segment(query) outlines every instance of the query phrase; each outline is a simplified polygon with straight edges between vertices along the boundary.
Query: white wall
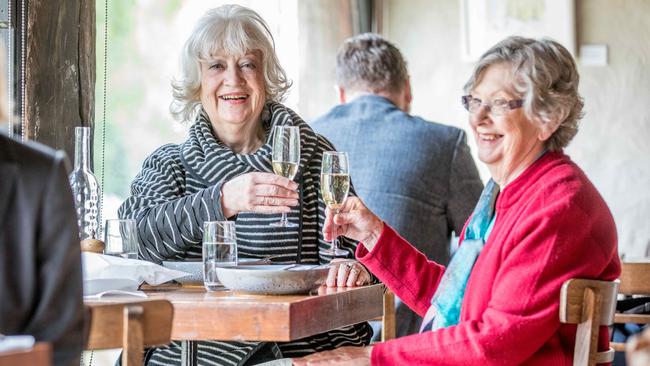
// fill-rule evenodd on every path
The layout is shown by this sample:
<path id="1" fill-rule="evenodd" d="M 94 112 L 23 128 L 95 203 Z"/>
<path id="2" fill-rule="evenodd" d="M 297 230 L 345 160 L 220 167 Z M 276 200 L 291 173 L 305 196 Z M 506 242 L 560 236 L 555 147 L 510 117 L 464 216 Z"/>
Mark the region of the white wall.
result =
<path id="1" fill-rule="evenodd" d="M 605 44 L 609 47 L 609 64 L 603 67 L 580 66 L 581 84 L 580 90 L 585 100 L 585 116 L 581 123 L 579 133 L 567 149 L 567 153 L 582 167 L 606 200 L 615 218 L 619 235 L 619 251 L 628 258 L 642 256 L 650 242 L 650 40 L 650 1 L 638 0 L 576 0 L 576 9 L 578 44 L 594 43 Z M 414 95 L 412 112 L 427 119 L 467 128 L 467 115 L 460 105 L 463 85 L 472 70 L 472 65 L 460 63 L 460 4 L 459 0 L 412 0 L 408 1 L 388 0 L 388 26 L 386 34 L 401 50 L 408 61 Z M 483 178 L 487 178 L 488 171 L 478 162 Z M 470 138 L 470 146 L 475 152 L 475 147 Z"/>

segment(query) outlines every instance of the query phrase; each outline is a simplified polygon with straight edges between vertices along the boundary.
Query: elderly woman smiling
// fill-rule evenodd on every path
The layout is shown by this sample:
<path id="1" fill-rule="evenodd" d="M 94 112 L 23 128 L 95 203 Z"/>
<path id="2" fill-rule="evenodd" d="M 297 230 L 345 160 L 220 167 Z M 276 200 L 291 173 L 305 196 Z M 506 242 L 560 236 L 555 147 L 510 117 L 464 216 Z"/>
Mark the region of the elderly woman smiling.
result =
<path id="1" fill-rule="evenodd" d="M 319 256 L 319 248 L 326 249 L 330 247 L 321 234 L 325 217 L 325 205 L 319 193 L 321 159 L 324 151 L 334 150 L 330 143 L 315 133 L 300 117 L 280 103 L 290 84 L 276 57 L 272 37 L 266 24 L 256 12 L 240 6 L 226 5 L 207 12 L 198 22 L 182 51 L 180 77 L 173 83 L 174 99 L 170 112 L 178 119 L 192 122 L 188 138 L 184 143 L 163 145 L 147 158 L 131 187 L 132 194 L 120 208 L 120 217 L 134 218 L 137 222 L 140 238 L 140 256 L 154 262 L 170 259 L 200 258 L 203 221 L 230 219 L 236 221 L 239 256 L 253 258 L 273 256 L 283 263 L 325 263 L 331 259 Z M 296 356 L 347 345 L 367 345 L 371 335 L 369 325 L 363 323 L 289 343 L 218 342 L 198 342 L 199 364 L 245 364 L 282 356 Z M 271 155 L 272 127 L 277 125 L 298 126 L 300 131 L 301 158 L 297 175 L 297 182 L 272 174 Z M 329 285 L 356 285 L 369 281 L 370 275 L 358 263 L 355 267 L 327 280 Z M 175 341 L 170 347 L 154 349 L 150 364 L 180 364 L 180 347 Z M 292 221 L 301 224 L 298 228 L 269 226 L 270 222 L 278 220 L 278 213 L 287 213 Z M 340 246 L 352 255 L 358 243 L 345 238 Z"/>
<path id="2" fill-rule="evenodd" d="M 571 365 L 576 332 L 574 326 L 560 325 L 558 313 L 560 290 L 564 281 L 571 278 L 615 280 L 620 272 L 615 225 L 608 207 L 584 173 L 562 151 L 576 134 L 583 104 L 578 92 L 578 75 L 574 61 L 566 49 L 554 41 L 511 37 L 494 46 L 482 56 L 465 88 L 468 94 L 462 98 L 477 145 L 480 160 L 487 165 L 492 176 L 462 233 L 460 246 L 447 268 L 430 261 L 366 208 L 358 198 L 347 199 L 342 212 L 333 218 L 340 234 L 362 241 L 356 252 L 357 258 L 382 280 L 406 303 L 424 317 L 421 333 L 364 348 L 343 348 L 294 360 L 295 365 L 338 364 L 417 365 Z M 600 349 L 605 350 L 609 339 L 605 328 L 601 330 Z M 330 236 L 334 227 L 329 213 L 324 236 Z"/>

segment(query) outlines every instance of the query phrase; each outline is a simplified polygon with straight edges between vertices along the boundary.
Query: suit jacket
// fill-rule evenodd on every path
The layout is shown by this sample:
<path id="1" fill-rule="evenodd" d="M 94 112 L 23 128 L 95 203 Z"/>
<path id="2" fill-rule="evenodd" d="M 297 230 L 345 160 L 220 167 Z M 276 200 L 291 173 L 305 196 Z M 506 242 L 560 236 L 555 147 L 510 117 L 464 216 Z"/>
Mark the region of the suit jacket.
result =
<path id="1" fill-rule="evenodd" d="M 330 140 L 338 151 L 345 151 L 349 154 L 351 177 L 357 193 L 371 210 L 430 259 L 444 265 L 448 264 L 451 231 L 459 235 L 465 222 L 470 215 L 481 193 L 483 186 L 467 145 L 464 130 L 427 121 L 403 112 L 387 99 L 376 95 L 364 95 L 348 103 L 335 107 L 329 112 L 312 123 L 313 129 Z M 419 330 L 419 318 L 404 307 L 398 307 L 398 336 L 414 333 Z"/>
<path id="2" fill-rule="evenodd" d="M 38 144 L 25 145 L 0 134 L 0 333 L 7 335 L 27 334 L 32 335 L 39 341 L 51 342 L 53 349 L 53 365 L 65 365 L 78 364 L 83 345 L 83 334 L 84 328 L 80 247 L 72 196 L 67 177 L 65 154 L 60 151 L 56 152 Z"/>

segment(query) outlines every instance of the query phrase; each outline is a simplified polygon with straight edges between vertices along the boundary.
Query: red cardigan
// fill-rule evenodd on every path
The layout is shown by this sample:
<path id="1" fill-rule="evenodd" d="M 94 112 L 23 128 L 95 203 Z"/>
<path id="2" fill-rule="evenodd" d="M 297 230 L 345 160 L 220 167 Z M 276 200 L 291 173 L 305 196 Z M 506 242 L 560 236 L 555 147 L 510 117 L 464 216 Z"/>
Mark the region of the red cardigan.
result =
<path id="1" fill-rule="evenodd" d="M 571 278 L 615 280 L 620 272 L 615 224 L 607 205 L 583 172 L 563 153 L 547 153 L 502 190 L 497 200 L 495 224 L 469 278 L 458 325 L 436 331 L 408 336 L 375 345 L 371 357 L 372 365 L 572 365 L 576 326 L 559 324 L 559 303 L 561 284 Z M 413 309 L 423 317 L 445 268 L 431 261 L 386 225 L 372 253 L 359 244 L 356 257 Z M 608 342 L 607 328 L 601 327 L 599 349 L 606 349 Z"/>

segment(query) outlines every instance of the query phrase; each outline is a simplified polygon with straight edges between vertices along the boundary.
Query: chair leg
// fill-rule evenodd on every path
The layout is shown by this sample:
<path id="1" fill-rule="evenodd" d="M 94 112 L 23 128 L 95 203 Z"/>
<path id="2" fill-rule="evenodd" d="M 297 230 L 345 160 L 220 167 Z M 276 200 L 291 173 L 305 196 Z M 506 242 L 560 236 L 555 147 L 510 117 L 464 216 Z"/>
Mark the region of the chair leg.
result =
<path id="1" fill-rule="evenodd" d="M 396 337 L 396 324 L 395 301 L 395 296 L 393 292 L 387 289 L 384 294 L 383 305 L 382 330 L 382 341 L 385 341 L 393 339 Z"/>
<path id="2" fill-rule="evenodd" d="M 143 306 L 135 305 L 130 306 L 125 306 L 123 316 L 123 333 L 122 342 L 123 346 L 122 361 L 122 366 L 141 366 L 143 362 L 144 336 L 143 338 Z"/>

